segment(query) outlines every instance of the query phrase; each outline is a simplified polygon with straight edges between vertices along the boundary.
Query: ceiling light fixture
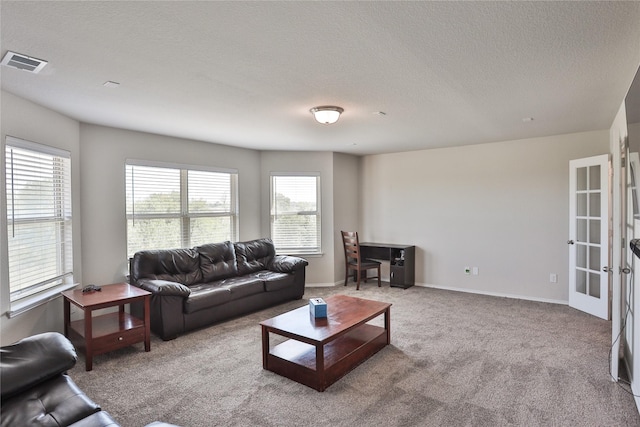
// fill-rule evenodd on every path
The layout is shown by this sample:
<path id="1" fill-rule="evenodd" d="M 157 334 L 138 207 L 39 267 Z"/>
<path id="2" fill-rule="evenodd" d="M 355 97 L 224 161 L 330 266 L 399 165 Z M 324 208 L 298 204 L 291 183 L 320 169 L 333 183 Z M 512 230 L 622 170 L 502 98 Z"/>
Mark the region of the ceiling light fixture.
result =
<path id="1" fill-rule="evenodd" d="M 310 110 L 317 122 L 324 124 L 332 124 L 337 122 L 340 116 L 344 111 L 344 109 L 340 107 L 334 106 L 318 106 L 320 107 L 315 107 Z"/>

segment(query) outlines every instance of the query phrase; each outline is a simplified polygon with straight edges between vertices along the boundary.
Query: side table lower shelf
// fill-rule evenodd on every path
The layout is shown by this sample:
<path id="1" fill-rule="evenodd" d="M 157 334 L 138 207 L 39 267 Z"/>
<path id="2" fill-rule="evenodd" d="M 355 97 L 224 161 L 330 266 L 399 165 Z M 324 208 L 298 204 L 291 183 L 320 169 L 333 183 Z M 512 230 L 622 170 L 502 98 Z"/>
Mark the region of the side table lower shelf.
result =
<path id="1" fill-rule="evenodd" d="M 93 355 L 101 354 L 141 342 L 145 341 L 145 325 L 143 321 L 125 312 L 116 312 L 93 317 L 92 320 L 92 334 L 91 351 Z M 85 352 L 87 351 L 84 330 L 85 325 L 84 320 L 78 320 L 70 323 L 69 330 L 80 339 L 79 345 Z"/>

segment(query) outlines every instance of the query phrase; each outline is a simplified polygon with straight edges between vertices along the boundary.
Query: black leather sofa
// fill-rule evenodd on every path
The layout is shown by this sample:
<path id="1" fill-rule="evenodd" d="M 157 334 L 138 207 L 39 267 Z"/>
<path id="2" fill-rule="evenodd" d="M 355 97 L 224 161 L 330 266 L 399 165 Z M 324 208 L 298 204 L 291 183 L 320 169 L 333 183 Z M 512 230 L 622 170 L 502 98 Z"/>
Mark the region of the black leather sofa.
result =
<path id="1" fill-rule="evenodd" d="M 275 248 L 271 239 L 264 238 L 250 241 L 233 243 L 229 241 L 199 246 L 194 248 L 182 249 L 142 251 L 136 253 L 130 262 L 130 284 L 151 292 L 151 331 L 164 340 L 170 340 L 185 332 L 290 300 L 301 299 L 304 293 L 306 259 L 275 254 Z M 134 315 L 142 316 L 143 310 L 142 304 L 132 304 L 131 310 Z"/>
<path id="2" fill-rule="evenodd" d="M 94 427 L 119 426 L 112 417 L 80 390 L 66 372 L 74 366 L 77 360 L 77 356 L 74 346 L 61 334 L 54 331 L 28 337 L 8 346 L 0 347 L 1 414 L 0 423 L 1 427 L 52 426 Z"/>

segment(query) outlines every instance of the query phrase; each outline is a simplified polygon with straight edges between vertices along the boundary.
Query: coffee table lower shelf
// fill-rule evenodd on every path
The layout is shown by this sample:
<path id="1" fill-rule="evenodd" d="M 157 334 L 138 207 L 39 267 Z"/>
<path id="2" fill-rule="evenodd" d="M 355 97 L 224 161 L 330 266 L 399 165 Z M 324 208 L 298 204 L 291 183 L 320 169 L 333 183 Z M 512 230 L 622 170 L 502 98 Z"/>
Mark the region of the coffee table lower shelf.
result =
<path id="1" fill-rule="evenodd" d="M 287 340 L 273 347 L 266 356 L 265 365 L 266 369 L 320 391 L 324 390 L 388 344 L 388 334 L 385 328 L 368 324 L 364 324 L 331 341 L 317 347 L 294 339 Z M 317 349 L 323 352 L 323 357 L 319 357 Z"/>

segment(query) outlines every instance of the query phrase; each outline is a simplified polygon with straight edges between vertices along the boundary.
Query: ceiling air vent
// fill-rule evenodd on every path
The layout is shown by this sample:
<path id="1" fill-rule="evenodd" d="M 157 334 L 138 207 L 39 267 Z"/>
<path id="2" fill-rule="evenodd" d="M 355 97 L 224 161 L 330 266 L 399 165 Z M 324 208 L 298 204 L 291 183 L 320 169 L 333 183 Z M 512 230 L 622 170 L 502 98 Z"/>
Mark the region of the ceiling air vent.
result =
<path id="1" fill-rule="evenodd" d="M 38 73 L 47 65 L 47 61 L 45 61 L 14 52 L 8 51 L 2 60 L 1 64 L 14 68 L 26 71 L 33 73 Z"/>

